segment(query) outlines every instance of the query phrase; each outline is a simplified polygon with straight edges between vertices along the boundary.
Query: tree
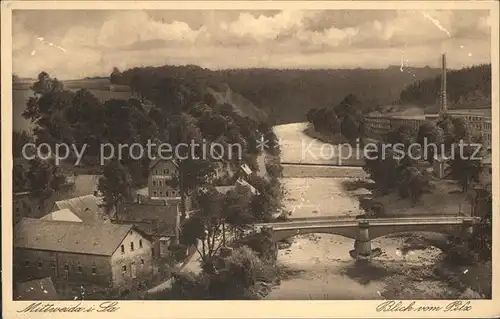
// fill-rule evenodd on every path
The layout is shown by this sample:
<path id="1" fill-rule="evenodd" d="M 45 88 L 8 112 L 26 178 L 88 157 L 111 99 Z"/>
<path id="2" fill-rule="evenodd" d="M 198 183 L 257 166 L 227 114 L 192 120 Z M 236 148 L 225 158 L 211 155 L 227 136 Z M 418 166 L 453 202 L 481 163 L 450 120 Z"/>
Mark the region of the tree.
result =
<path id="1" fill-rule="evenodd" d="M 232 229 L 240 232 L 248 228 L 252 224 L 256 221 L 255 216 L 251 210 L 250 203 L 253 196 L 249 190 L 237 188 L 228 192 L 225 197 L 223 209 L 224 209 L 224 215 L 226 222 Z"/>
<path id="2" fill-rule="evenodd" d="M 66 178 L 58 167 L 54 164 L 53 159 L 43 160 L 38 157 L 28 162 L 28 169 L 25 175 L 29 186 L 29 189 L 35 197 L 39 198 L 41 205 L 66 183 Z M 19 174 L 19 167 L 17 172 Z"/>
<path id="3" fill-rule="evenodd" d="M 259 281 L 264 280 L 268 282 L 272 281 L 274 274 L 272 267 L 261 261 L 253 251 L 246 247 L 241 247 L 234 249 L 230 255 L 226 257 L 219 257 L 214 263 L 214 272 L 210 274 L 204 273 L 197 274 L 189 273 L 175 274 L 173 280 L 171 288 L 159 297 L 163 299 L 186 300 L 233 300 L 260 299 L 256 285 Z"/>
<path id="4" fill-rule="evenodd" d="M 347 114 L 344 118 L 341 125 L 341 129 L 342 135 L 352 142 L 353 141 L 357 138 L 359 137 L 359 122 L 355 117 L 355 116 L 351 114 Z"/>
<path id="5" fill-rule="evenodd" d="M 338 117 L 342 119 L 349 114 L 358 117 L 355 115 L 359 114 L 362 104 L 358 98 L 353 94 L 348 94 L 339 104 L 335 106 L 334 110 Z"/>
<path id="6" fill-rule="evenodd" d="M 445 114 L 437 123 L 437 126 L 440 127 L 443 131 L 444 139 L 444 143 L 448 150 L 452 150 L 450 149 L 455 140 L 455 135 L 454 124 L 451 117 Z"/>
<path id="7" fill-rule="evenodd" d="M 470 183 L 474 181 L 479 181 L 479 178 L 482 171 L 481 158 L 482 158 L 481 153 L 476 154 L 476 147 L 464 144 L 463 146 L 463 152 L 460 151 L 460 145 L 456 145 L 454 149 L 454 155 L 450 161 L 451 172 L 454 179 L 458 181 L 461 185 L 464 193 L 468 191 Z"/>
<path id="8" fill-rule="evenodd" d="M 23 164 L 21 163 L 16 163 L 15 161 L 13 168 L 13 191 L 16 192 L 21 192 L 29 190 L 29 182 L 26 175 L 27 175 L 27 171 Z"/>
<path id="9" fill-rule="evenodd" d="M 219 251 L 223 244 L 220 237 L 222 236 L 223 226 L 225 222 L 224 209 L 224 197 L 213 186 L 203 186 L 196 189 L 193 195 L 193 199 L 198 209 L 189 219 L 183 229 L 183 235 L 185 243 L 193 246 L 198 240 L 202 243 L 201 251 L 196 247 L 202 259 L 203 266 L 207 267 L 206 271 L 211 272 L 210 266 L 213 258 Z"/>
<path id="10" fill-rule="evenodd" d="M 399 165 L 397 160 L 395 159 L 395 155 L 391 148 L 387 149 L 385 154 L 382 153 L 383 144 L 378 144 L 376 149 L 368 151 L 365 157 L 365 164 L 362 169 L 369 174 L 371 179 L 374 181 L 378 189 L 384 194 L 386 194 L 397 186 Z"/>
<path id="11" fill-rule="evenodd" d="M 29 143 L 34 143 L 34 140 L 32 135 L 27 132 L 23 130 L 24 131 L 13 131 L 13 137 L 12 135 L 13 141 L 12 140 L 13 157 L 16 158 L 20 158 L 23 156 L 22 152 L 25 145 Z M 31 154 L 26 154 L 29 155 L 33 155 Z"/>
<path id="12" fill-rule="evenodd" d="M 418 131 L 417 138 L 417 142 L 423 147 L 427 147 L 427 158 L 425 158 L 428 162 L 433 163 L 434 159 L 434 156 L 439 154 L 434 154 L 434 149 L 431 145 L 435 145 L 438 153 L 439 153 L 441 146 L 444 142 L 444 132 L 442 128 L 438 126 L 431 122 L 427 121 L 420 126 Z"/>
<path id="13" fill-rule="evenodd" d="M 453 125 L 453 134 L 454 142 L 456 143 L 460 143 L 460 141 L 464 141 L 465 143 L 470 142 L 472 135 L 470 126 L 466 119 L 462 117 L 453 117 L 451 121 L 452 121 Z"/>
<path id="14" fill-rule="evenodd" d="M 103 195 L 103 205 L 107 214 L 111 214 L 114 210 L 115 214 L 115 218 L 119 218 L 117 207 L 119 202 L 123 201 L 125 199 L 129 199 L 131 195 L 132 179 L 126 167 L 121 164 L 118 160 L 112 160 L 105 165 L 103 169 L 103 174 L 98 183 L 98 189 Z"/>
<path id="15" fill-rule="evenodd" d="M 423 194 L 428 188 L 428 182 L 417 168 L 412 166 L 408 166 L 402 169 L 399 185 L 399 189 L 401 197 L 404 198 L 409 195 L 413 203 L 414 204 L 418 202 L 421 198 Z"/>
<path id="16" fill-rule="evenodd" d="M 386 138 L 388 143 L 393 144 L 400 144 L 404 145 L 405 150 L 412 144 L 416 142 L 417 134 L 414 129 L 414 128 L 409 125 L 402 125 L 388 133 Z"/>
<path id="17" fill-rule="evenodd" d="M 122 84 L 121 81 L 122 76 L 123 76 L 119 69 L 116 67 L 114 67 L 112 72 L 109 77 L 111 83 L 114 84 Z"/>

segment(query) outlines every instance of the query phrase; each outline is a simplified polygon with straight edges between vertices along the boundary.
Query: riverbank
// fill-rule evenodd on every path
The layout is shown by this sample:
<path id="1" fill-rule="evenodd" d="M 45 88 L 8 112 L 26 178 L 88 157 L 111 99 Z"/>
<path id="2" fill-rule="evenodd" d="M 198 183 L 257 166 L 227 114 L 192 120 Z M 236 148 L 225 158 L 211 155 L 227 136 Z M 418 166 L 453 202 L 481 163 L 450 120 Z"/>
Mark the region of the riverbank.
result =
<path id="1" fill-rule="evenodd" d="M 472 284 L 478 281 L 478 274 L 487 273 L 487 266 L 462 267 L 446 265 L 443 261 L 444 253 L 438 246 L 446 241 L 444 236 L 431 233 L 418 233 L 383 237 L 372 241 L 373 247 L 382 248 L 383 254 L 369 261 L 355 261 L 348 255 L 354 244 L 354 240 L 332 235 L 308 235 L 295 237 L 290 247 L 280 250 L 278 256 L 278 266 L 281 270 L 281 284 L 273 289 L 266 299 L 277 300 L 330 300 L 369 299 L 373 300 L 392 299 L 464 299 L 485 298 L 487 286 L 478 291 L 479 284 Z M 463 285 L 457 285 L 455 280 L 450 279 L 450 275 L 456 276 Z M 481 284 L 487 283 L 489 279 L 483 278 Z"/>

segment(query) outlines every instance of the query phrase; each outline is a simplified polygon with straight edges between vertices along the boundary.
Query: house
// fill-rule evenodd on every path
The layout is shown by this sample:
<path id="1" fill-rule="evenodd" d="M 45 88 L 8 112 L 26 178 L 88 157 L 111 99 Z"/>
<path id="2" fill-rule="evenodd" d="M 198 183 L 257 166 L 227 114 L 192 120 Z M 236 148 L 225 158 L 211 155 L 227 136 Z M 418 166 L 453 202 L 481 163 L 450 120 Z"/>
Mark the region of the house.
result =
<path id="1" fill-rule="evenodd" d="M 116 217 L 112 222 L 120 224 L 133 225 L 139 229 L 152 239 L 153 257 L 163 257 L 167 252 L 170 244 L 179 242 L 180 221 L 179 200 L 150 199 L 145 201 L 142 200 L 134 203 L 120 203 L 119 202 Z"/>
<path id="2" fill-rule="evenodd" d="M 151 279 L 152 271 L 152 247 L 151 242 L 144 233 L 132 225 L 124 225 L 108 223 L 93 223 L 43 220 L 39 219 L 24 218 L 15 226 L 13 243 L 14 249 L 14 277 L 18 279 L 31 279 L 45 277 L 51 277 L 56 284 L 73 285 L 95 285 L 109 288 L 128 289 L 145 284 Z"/>
<path id="3" fill-rule="evenodd" d="M 234 185 L 224 186 L 216 186 L 215 189 L 220 193 L 224 195 L 231 191 L 237 191 L 243 189 L 247 189 L 254 195 L 259 195 L 259 194 L 258 190 L 244 179 L 240 177 L 235 181 Z"/>
<path id="4" fill-rule="evenodd" d="M 24 282 L 17 283 L 15 289 L 14 296 L 14 300 L 58 300 L 59 298 L 51 278 L 49 276 L 44 278 L 31 280 Z"/>
<path id="5" fill-rule="evenodd" d="M 166 160 L 158 159 L 151 162 L 149 167 L 148 186 L 148 192 L 150 198 L 174 198 L 180 196 L 180 192 L 178 188 L 173 187 L 171 183 L 178 171 L 178 164 L 173 160 Z"/>
<path id="6" fill-rule="evenodd" d="M 54 212 L 62 210 L 67 209 L 77 216 L 81 220 L 86 223 L 104 221 L 108 220 L 108 219 L 102 207 L 102 199 L 93 195 L 86 195 L 84 196 L 76 197 L 64 200 L 56 201 L 53 207 L 49 212 Z"/>
<path id="7" fill-rule="evenodd" d="M 41 220 L 56 221 L 60 221 L 79 222 L 83 222 L 80 218 L 67 208 L 64 209 L 52 212 L 42 217 Z"/>

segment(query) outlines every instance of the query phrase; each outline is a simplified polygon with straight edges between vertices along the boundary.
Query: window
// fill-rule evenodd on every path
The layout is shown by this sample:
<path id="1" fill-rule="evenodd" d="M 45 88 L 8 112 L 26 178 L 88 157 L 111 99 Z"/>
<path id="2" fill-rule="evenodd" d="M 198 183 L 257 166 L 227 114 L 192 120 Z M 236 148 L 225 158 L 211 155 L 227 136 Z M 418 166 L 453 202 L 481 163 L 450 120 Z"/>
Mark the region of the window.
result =
<path id="1" fill-rule="evenodd" d="M 142 248 L 143 247 L 142 240 L 141 238 L 139 241 L 139 247 Z"/>
<path id="2" fill-rule="evenodd" d="M 153 181 L 152 184 L 154 186 L 156 186 L 156 181 Z"/>
<path id="3" fill-rule="evenodd" d="M 96 275 L 96 267 L 94 264 L 92 267 L 92 275 Z"/>
<path id="4" fill-rule="evenodd" d="M 157 196 L 157 192 L 155 190 L 153 193 L 153 197 L 156 197 Z"/>
<path id="5" fill-rule="evenodd" d="M 54 269 L 56 268 L 55 262 L 53 260 L 51 263 L 51 268 Z"/>
<path id="6" fill-rule="evenodd" d="M 66 262 L 64 265 L 64 269 L 65 271 L 69 271 L 69 266 Z"/>
<path id="7" fill-rule="evenodd" d="M 122 243 L 121 248 L 121 253 L 123 254 L 125 251 L 124 245 Z"/>
<path id="8" fill-rule="evenodd" d="M 141 259 L 140 262 L 141 266 L 145 265 L 144 264 L 144 259 Z"/>
<path id="9" fill-rule="evenodd" d="M 122 272 L 126 272 L 127 268 L 126 265 L 122 265 Z"/>
<path id="10" fill-rule="evenodd" d="M 158 181 L 159 186 L 162 186 L 162 181 Z"/>
<path id="11" fill-rule="evenodd" d="M 134 243 L 132 242 L 130 242 L 130 250 L 133 251 L 134 249 Z"/>
<path id="12" fill-rule="evenodd" d="M 169 191 L 166 191 L 166 197 L 170 196 L 169 195 Z"/>
<path id="13" fill-rule="evenodd" d="M 164 174 L 167 174 L 168 172 L 167 168 L 166 170 L 165 168 L 163 171 Z"/>
<path id="14" fill-rule="evenodd" d="M 160 192 L 160 197 L 162 197 L 163 196 L 163 192 Z"/>

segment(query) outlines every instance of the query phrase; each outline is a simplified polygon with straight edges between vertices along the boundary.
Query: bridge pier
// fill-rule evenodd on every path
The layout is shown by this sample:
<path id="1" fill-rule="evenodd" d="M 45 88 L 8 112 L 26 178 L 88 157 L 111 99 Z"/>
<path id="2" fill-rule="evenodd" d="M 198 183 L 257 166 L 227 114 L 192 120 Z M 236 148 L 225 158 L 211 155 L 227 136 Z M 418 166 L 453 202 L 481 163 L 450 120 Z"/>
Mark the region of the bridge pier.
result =
<path id="1" fill-rule="evenodd" d="M 358 235 L 355 241 L 354 248 L 357 256 L 364 257 L 369 257 L 372 253 L 370 236 L 369 235 L 369 222 L 367 221 L 362 220 L 358 222 L 358 224 L 359 230 Z"/>

